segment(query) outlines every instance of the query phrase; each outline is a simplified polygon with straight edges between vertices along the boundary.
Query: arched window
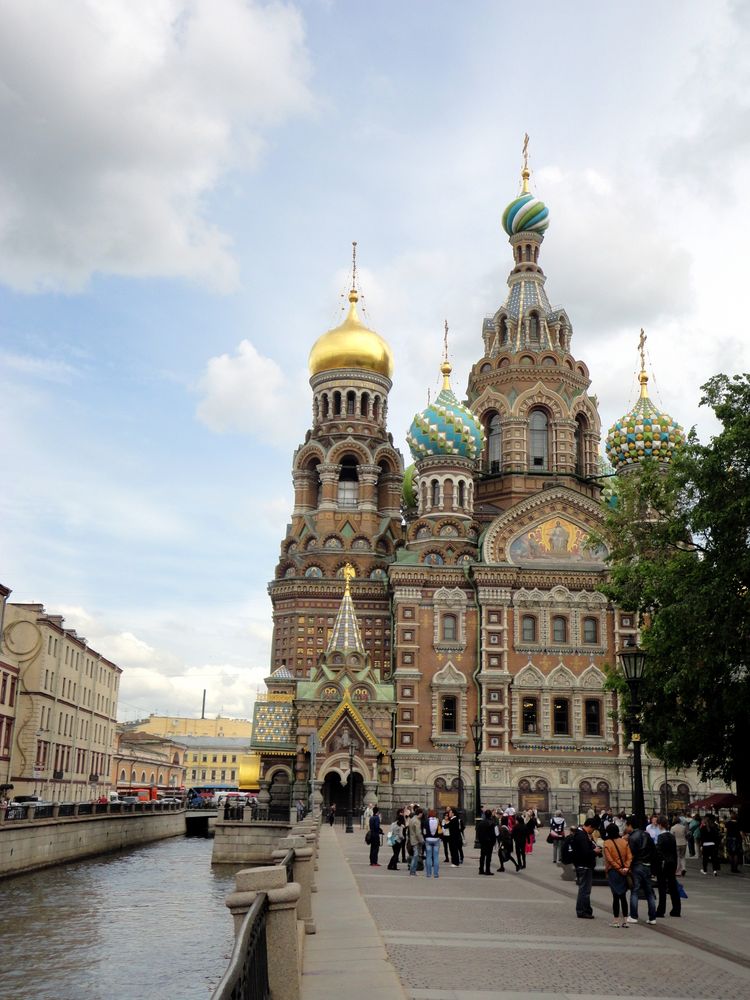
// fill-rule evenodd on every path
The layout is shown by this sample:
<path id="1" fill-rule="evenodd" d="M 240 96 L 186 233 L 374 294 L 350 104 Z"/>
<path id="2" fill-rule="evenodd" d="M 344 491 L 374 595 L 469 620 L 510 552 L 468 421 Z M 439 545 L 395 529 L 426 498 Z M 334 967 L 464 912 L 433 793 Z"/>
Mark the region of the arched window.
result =
<path id="1" fill-rule="evenodd" d="M 552 638 L 555 643 L 565 643 L 567 640 L 567 619 L 563 616 L 554 616 L 552 620 Z"/>
<path id="2" fill-rule="evenodd" d="M 590 617 L 586 617 L 583 621 L 583 641 L 587 644 L 596 644 L 598 641 L 598 622 L 596 618 Z"/>
<path id="3" fill-rule="evenodd" d="M 458 484 L 458 506 L 462 509 L 465 505 L 465 484 L 463 480 L 460 480 Z"/>
<path id="4" fill-rule="evenodd" d="M 374 398 L 373 407 L 373 419 L 378 422 L 380 418 L 380 396 L 376 395 Z"/>
<path id="5" fill-rule="evenodd" d="M 349 454 L 342 459 L 337 492 L 337 504 L 339 508 L 353 509 L 357 507 L 359 495 L 359 488 L 357 466 L 357 459 Z"/>
<path id="6" fill-rule="evenodd" d="M 541 410 L 533 410 L 530 415 L 529 426 L 529 433 L 530 465 L 532 470 L 545 472 L 548 468 L 548 419 L 546 413 Z"/>
<path id="7" fill-rule="evenodd" d="M 540 340 L 540 331 L 539 320 L 537 314 L 533 312 L 529 314 L 528 321 L 529 342 L 538 343 Z"/>
<path id="8" fill-rule="evenodd" d="M 570 733 L 570 703 L 568 699 L 564 698 L 555 698 L 553 701 L 553 733 L 556 735 L 566 735 Z"/>
<path id="9" fill-rule="evenodd" d="M 144 771 L 142 771 L 141 776 L 141 782 L 144 783 L 146 782 L 146 772 Z"/>
<path id="10" fill-rule="evenodd" d="M 575 437 L 576 469 L 576 473 L 582 477 L 586 475 L 585 438 L 585 434 L 588 426 L 584 416 L 580 415 L 576 418 Z"/>
<path id="11" fill-rule="evenodd" d="M 537 626 L 536 617 L 533 615 L 524 615 L 522 618 L 522 640 L 525 642 L 535 642 L 537 637 Z"/>
<path id="12" fill-rule="evenodd" d="M 440 485 L 438 479 L 433 479 L 431 485 L 431 507 L 439 507 L 440 503 Z"/>
<path id="13" fill-rule="evenodd" d="M 348 391 L 346 397 L 346 415 L 350 416 L 354 416 L 356 412 L 356 396 L 354 391 Z"/>
<path id="14" fill-rule="evenodd" d="M 456 641 L 457 633 L 457 620 L 455 615 L 451 614 L 445 614 L 442 618 L 442 638 L 446 641 Z"/>
<path id="15" fill-rule="evenodd" d="M 126 772 L 123 768 L 120 773 L 120 782 L 125 782 L 126 780 Z"/>
<path id="16" fill-rule="evenodd" d="M 525 259 L 530 262 L 532 258 L 531 255 L 531 247 L 530 245 L 526 245 L 525 250 Z"/>
<path id="17" fill-rule="evenodd" d="M 369 413 L 369 403 L 370 399 L 369 394 L 370 393 L 364 392 L 361 397 L 360 412 L 363 417 L 368 417 Z"/>
<path id="18" fill-rule="evenodd" d="M 322 397 L 322 415 L 323 419 L 327 419 L 329 415 L 329 398 L 326 392 Z"/>
<path id="19" fill-rule="evenodd" d="M 538 699 L 531 697 L 523 697 L 522 702 L 522 729 L 523 733 L 538 733 Z"/>
<path id="20" fill-rule="evenodd" d="M 584 704 L 585 732 L 585 736 L 601 736 L 601 709 L 602 707 L 600 699 L 586 699 Z"/>
<path id="21" fill-rule="evenodd" d="M 131 772 L 131 782 L 135 782 L 136 780 L 136 772 L 137 771 L 133 770 Z"/>
<path id="22" fill-rule="evenodd" d="M 508 327 L 506 317 L 502 317 L 500 321 L 500 325 L 499 329 L 500 335 L 500 344 L 507 344 L 508 340 Z"/>
<path id="23" fill-rule="evenodd" d="M 501 471 L 502 452 L 502 433 L 500 416 L 496 414 L 490 419 L 488 429 L 488 453 L 489 471 L 492 473 L 497 473 Z"/>
<path id="24" fill-rule="evenodd" d="M 442 698 L 441 711 L 441 728 L 443 732 L 453 733 L 457 732 L 457 700 L 455 696 L 445 696 Z"/>
<path id="25" fill-rule="evenodd" d="M 342 399 L 340 391 L 336 391 L 333 395 L 333 409 L 334 415 L 341 415 L 341 407 Z"/>

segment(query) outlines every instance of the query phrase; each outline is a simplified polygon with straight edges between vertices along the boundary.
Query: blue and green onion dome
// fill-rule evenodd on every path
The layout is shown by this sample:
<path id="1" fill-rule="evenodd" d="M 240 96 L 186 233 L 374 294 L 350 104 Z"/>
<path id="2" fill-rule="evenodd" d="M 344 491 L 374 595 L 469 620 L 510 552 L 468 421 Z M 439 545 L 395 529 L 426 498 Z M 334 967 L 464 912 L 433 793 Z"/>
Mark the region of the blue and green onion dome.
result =
<path id="1" fill-rule="evenodd" d="M 682 427 L 670 416 L 659 411 L 648 397 L 646 390 L 647 378 L 646 373 L 642 371 L 640 376 L 641 386 L 641 396 L 634 408 L 610 428 L 605 445 L 607 457 L 616 472 L 625 471 L 633 467 L 646 458 L 651 458 L 661 463 L 669 463 L 673 455 L 685 442 L 685 435 Z"/>
<path id="2" fill-rule="evenodd" d="M 431 456 L 444 455 L 454 455 L 473 460 L 480 458 L 483 445 L 483 431 L 480 423 L 470 409 L 458 401 L 451 388 L 449 378 L 452 366 L 446 361 L 440 366 L 444 378 L 442 390 L 433 402 L 424 410 L 415 416 L 407 437 L 407 442 L 415 461 Z"/>
<path id="3" fill-rule="evenodd" d="M 543 233 L 549 226 L 549 210 L 543 202 L 530 193 L 526 191 L 508 205 L 505 210 L 502 217 L 502 225 L 506 233 L 510 236 L 522 232 L 530 232 Z"/>

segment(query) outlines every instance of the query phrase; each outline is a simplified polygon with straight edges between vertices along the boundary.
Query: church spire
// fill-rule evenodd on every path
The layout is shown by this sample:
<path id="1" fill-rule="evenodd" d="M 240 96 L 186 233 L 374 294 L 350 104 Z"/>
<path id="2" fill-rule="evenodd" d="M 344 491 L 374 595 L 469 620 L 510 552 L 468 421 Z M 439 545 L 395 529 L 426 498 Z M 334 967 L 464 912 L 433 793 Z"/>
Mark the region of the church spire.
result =
<path id="1" fill-rule="evenodd" d="M 345 590 L 334 625 L 326 653 L 328 655 L 334 652 L 346 653 L 355 652 L 365 655 L 365 651 L 350 590 L 350 582 L 357 574 L 352 564 L 348 563 L 343 568 L 343 574 L 345 581 Z"/>

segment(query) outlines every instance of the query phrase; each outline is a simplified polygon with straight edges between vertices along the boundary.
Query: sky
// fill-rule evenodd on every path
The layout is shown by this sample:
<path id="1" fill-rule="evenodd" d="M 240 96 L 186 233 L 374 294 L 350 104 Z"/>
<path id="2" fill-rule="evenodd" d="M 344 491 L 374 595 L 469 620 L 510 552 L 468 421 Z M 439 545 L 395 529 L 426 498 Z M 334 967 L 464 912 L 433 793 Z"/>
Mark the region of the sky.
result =
<path id="1" fill-rule="evenodd" d="M 700 404 L 700 387 L 712 374 L 750 371 L 750 344 L 742 308 L 750 202 L 750 11 L 746 4 L 714 1 L 536 3 L 338 0 L 274 3 L 234 0 L 0 0 L 0 578 L 16 601 L 41 603 L 123 668 L 119 718 L 199 713 L 204 688 L 207 712 L 248 718 L 269 666 L 272 608 L 266 591 L 292 509 L 291 459 L 312 418 L 306 358 L 314 339 L 341 320 L 355 239 L 366 321 L 390 342 L 396 359 L 388 425 L 403 453 L 410 420 L 438 385 L 443 322 L 449 320 L 454 389 L 463 394 L 470 366 L 481 356 L 481 321 L 503 303 L 512 255 L 499 223 L 505 205 L 518 194 L 523 134 L 529 132 L 533 190 L 551 209 L 541 259 L 552 304 L 565 306 L 573 325 L 573 353 L 588 364 L 604 431 L 636 400 L 639 329 L 646 328 L 651 398 L 706 441 L 719 427 Z"/>

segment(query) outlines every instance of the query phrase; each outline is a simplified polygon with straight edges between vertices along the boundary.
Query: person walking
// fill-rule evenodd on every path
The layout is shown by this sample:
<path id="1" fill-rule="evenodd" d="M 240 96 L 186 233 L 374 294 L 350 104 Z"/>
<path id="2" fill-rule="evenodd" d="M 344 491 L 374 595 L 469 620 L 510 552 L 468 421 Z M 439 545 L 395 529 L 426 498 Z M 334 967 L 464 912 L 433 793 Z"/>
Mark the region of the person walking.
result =
<path id="1" fill-rule="evenodd" d="M 526 825 L 521 815 L 516 815 L 514 824 L 511 833 L 515 850 L 516 856 L 518 860 L 517 869 L 526 868 L 526 850 L 527 834 Z"/>
<path id="2" fill-rule="evenodd" d="M 392 857 L 387 865 L 388 870 L 398 870 L 398 860 L 402 849 L 404 829 L 403 822 L 403 812 L 399 810 L 402 822 L 399 824 L 399 816 L 394 820 L 390 827 L 387 839 L 387 843 L 392 847 Z"/>
<path id="3" fill-rule="evenodd" d="M 681 902 L 677 882 L 678 850 L 675 836 L 670 830 L 667 818 L 659 815 L 658 822 L 661 832 L 657 841 L 657 852 L 660 857 L 660 865 L 657 877 L 658 901 L 656 912 L 657 918 L 666 916 L 666 897 L 668 892 L 671 902 L 670 917 L 681 917 Z"/>
<path id="4" fill-rule="evenodd" d="M 651 882 L 651 866 L 655 851 L 655 845 L 649 834 L 637 827 L 637 820 L 635 816 L 629 816 L 626 822 L 626 832 L 632 857 L 631 871 L 633 882 L 630 895 L 630 910 L 627 923 L 638 923 L 638 902 L 641 889 L 643 889 L 646 898 L 648 910 L 648 924 L 656 924 L 656 905 Z"/>
<path id="5" fill-rule="evenodd" d="M 479 844 L 480 851 L 479 868 L 479 875 L 494 875 L 491 869 L 492 856 L 496 839 L 496 826 L 491 810 L 486 809 L 481 820 L 477 821 L 475 831 L 476 838 Z"/>
<path id="6" fill-rule="evenodd" d="M 677 870 L 682 877 L 686 874 L 685 862 L 688 843 L 686 826 L 681 820 L 679 816 L 675 816 L 670 832 L 674 836 L 676 845 L 678 858 L 677 863 Z"/>
<path id="7" fill-rule="evenodd" d="M 553 863 L 557 863 L 560 859 L 563 839 L 565 837 L 566 823 L 561 810 L 558 809 L 550 820 L 550 836 L 553 847 Z"/>
<path id="8" fill-rule="evenodd" d="M 407 860 L 407 855 L 409 847 L 408 840 L 408 825 L 412 814 L 411 805 L 408 805 L 400 809 L 397 815 L 397 819 L 403 827 L 403 835 L 401 843 L 401 860 L 405 865 L 410 859 L 410 852 Z"/>
<path id="9" fill-rule="evenodd" d="M 409 874 L 416 876 L 423 846 L 424 846 L 424 838 L 422 832 L 422 811 L 419 806 L 415 806 L 408 824 L 408 835 L 411 852 L 411 859 L 409 867 Z"/>
<path id="10" fill-rule="evenodd" d="M 498 831 L 498 851 L 500 866 L 496 871 L 505 873 L 505 863 L 509 862 L 513 863 L 517 872 L 520 867 L 513 855 L 513 843 L 512 834 L 508 824 L 509 820 L 507 816 L 503 815 L 500 820 Z"/>
<path id="11" fill-rule="evenodd" d="M 597 852 L 601 854 L 601 848 L 595 847 L 592 836 L 597 820 L 593 816 L 587 818 L 582 826 L 579 826 L 573 835 L 573 863 L 575 868 L 578 891 L 576 906 L 577 918 L 594 919 L 590 898 Z"/>
<path id="12" fill-rule="evenodd" d="M 380 867 L 378 861 L 378 857 L 381 840 L 381 830 L 379 810 L 379 806 L 375 805 L 371 807 L 372 809 L 372 814 L 369 819 L 370 847 L 370 867 Z"/>
<path id="13" fill-rule="evenodd" d="M 713 815 L 708 814 L 701 822 L 698 833 L 702 859 L 701 874 L 708 875 L 707 868 L 711 864 L 714 877 L 718 876 L 720 867 L 719 860 L 720 832 Z"/>
<path id="14" fill-rule="evenodd" d="M 619 828 L 617 824 L 613 822 L 606 827 L 603 845 L 603 854 L 608 883 L 612 894 L 613 921 L 609 926 L 626 928 L 628 924 L 627 881 L 632 862 L 632 855 L 627 840 L 620 836 Z"/>
<path id="15" fill-rule="evenodd" d="M 336 807 L 335 803 L 332 803 L 329 808 L 328 818 L 329 826 L 333 827 L 335 822 L 336 814 Z"/>
<path id="16" fill-rule="evenodd" d="M 698 814 L 694 814 L 689 821 L 687 834 L 689 854 L 691 858 L 696 856 L 696 844 L 698 840 L 698 833 L 700 826 L 700 818 Z"/>
<path id="17" fill-rule="evenodd" d="M 440 843 L 442 832 L 442 827 L 434 809 L 430 809 L 427 816 L 422 818 L 422 832 L 425 848 L 425 876 L 439 878 Z"/>

